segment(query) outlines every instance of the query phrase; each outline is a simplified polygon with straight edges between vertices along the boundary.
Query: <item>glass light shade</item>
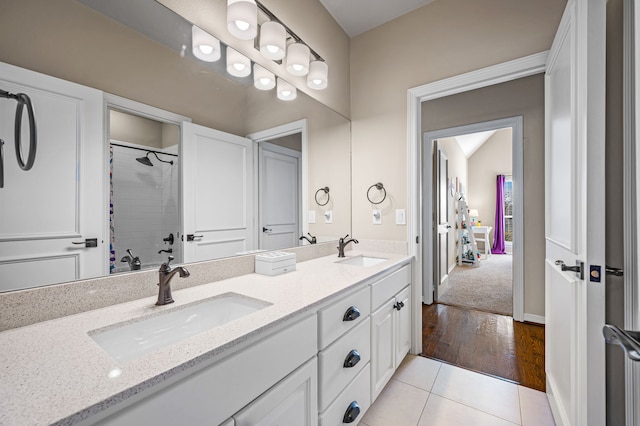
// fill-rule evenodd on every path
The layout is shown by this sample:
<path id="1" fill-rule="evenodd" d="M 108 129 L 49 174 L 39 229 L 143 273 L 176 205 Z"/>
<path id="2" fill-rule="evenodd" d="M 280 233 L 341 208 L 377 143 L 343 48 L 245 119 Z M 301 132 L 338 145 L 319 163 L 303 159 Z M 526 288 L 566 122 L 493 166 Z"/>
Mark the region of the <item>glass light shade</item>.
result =
<path id="1" fill-rule="evenodd" d="M 311 89 L 321 90 L 326 88 L 328 83 L 328 66 L 326 62 L 320 61 L 311 61 L 309 68 L 309 72 L 307 76 L 307 84 Z"/>
<path id="2" fill-rule="evenodd" d="M 243 40 L 251 40 L 255 38 L 257 34 L 257 6 L 254 0 L 228 0 L 227 7 L 227 28 L 230 33 L 237 38 Z"/>
<path id="3" fill-rule="evenodd" d="M 195 57 L 206 62 L 214 62 L 220 59 L 221 55 L 220 41 L 208 33 L 193 24 L 192 29 L 192 51 Z"/>
<path id="4" fill-rule="evenodd" d="M 309 63 L 310 51 L 308 47 L 301 43 L 292 43 L 288 48 L 286 62 L 286 69 L 290 74 L 298 76 L 305 76 L 309 71 Z"/>
<path id="5" fill-rule="evenodd" d="M 265 58 L 275 60 L 279 60 L 285 58 L 286 48 L 286 31 L 283 25 L 277 22 L 269 21 L 262 24 L 260 31 L 260 51 Z"/>
<path id="6" fill-rule="evenodd" d="M 297 92 L 295 87 L 281 78 L 277 78 L 277 96 L 280 100 L 284 100 L 286 101 L 295 99 L 297 96 Z"/>
<path id="7" fill-rule="evenodd" d="M 238 77 L 245 77 L 251 74 L 251 64 L 250 59 L 233 49 L 227 46 L 226 60 L 227 58 L 227 72 L 232 75 Z"/>
<path id="8" fill-rule="evenodd" d="M 262 90 L 269 90 L 274 88 L 276 84 L 275 75 L 258 64 L 254 64 L 253 69 L 254 85 L 257 89 Z"/>

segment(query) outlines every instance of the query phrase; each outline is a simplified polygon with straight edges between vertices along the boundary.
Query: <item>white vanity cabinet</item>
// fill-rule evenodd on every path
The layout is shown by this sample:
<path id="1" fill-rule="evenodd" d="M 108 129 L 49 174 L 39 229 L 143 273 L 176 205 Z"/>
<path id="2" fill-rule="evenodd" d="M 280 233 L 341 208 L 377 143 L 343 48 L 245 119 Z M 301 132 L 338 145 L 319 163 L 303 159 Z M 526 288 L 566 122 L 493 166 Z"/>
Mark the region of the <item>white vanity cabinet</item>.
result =
<path id="1" fill-rule="evenodd" d="M 321 425 L 330 426 L 346 423 L 359 423 L 370 404 L 369 388 L 370 384 L 369 364 L 371 347 L 370 340 L 370 287 L 366 286 L 355 292 L 335 301 L 328 307 L 318 312 L 320 350 L 318 355 L 319 363 L 319 416 Z"/>
<path id="2" fill-rule="evenodd" d="M 375 400 L 389 380 L 404 357 L 409 351 L 411 344 L 411 312 L 410 293 L 411 271 L 410 266 L 406 266 L 373 284 L 372 285 L 372 304 L 374 311 L 371 316 L 371 403 Z"/>

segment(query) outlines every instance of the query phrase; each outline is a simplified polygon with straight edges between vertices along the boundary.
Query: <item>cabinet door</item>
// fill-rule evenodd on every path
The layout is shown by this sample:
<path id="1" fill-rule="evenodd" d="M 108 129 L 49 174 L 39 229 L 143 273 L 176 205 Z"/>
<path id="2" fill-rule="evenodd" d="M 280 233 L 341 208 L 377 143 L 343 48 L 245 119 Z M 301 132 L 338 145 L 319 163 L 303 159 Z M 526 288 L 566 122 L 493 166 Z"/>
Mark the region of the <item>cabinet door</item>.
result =
<path id="1" fill-rule="evenodd" d="M 397 307 L 395 313 L 396 319 L 395 324 L 396 344 L 395 364 L 396 369 L 410 349 L 411 345 L 411 319 L 410 286 L 408 286 L 396 296 L 396 305 Z"/>
<path id="2" fill-rule="evenodd" d="M 395 367 L 394 320 L 394 307 L 395 299 L 391 299 L 382 305 L 382 307 L 372 314 L 371 321 L 371 341 L 372 345 L 371 362 L 371 403 L 375 400 L 395 371 Z"/>
<path id="3" fill-rule="evenodd" d="M 234 416 L 236 426 L 269 426 L 273 425 L 284 426 L 316 426 L 318 421 L 317 400 L 317 358 L 314 358 L 302 366 Z"/>

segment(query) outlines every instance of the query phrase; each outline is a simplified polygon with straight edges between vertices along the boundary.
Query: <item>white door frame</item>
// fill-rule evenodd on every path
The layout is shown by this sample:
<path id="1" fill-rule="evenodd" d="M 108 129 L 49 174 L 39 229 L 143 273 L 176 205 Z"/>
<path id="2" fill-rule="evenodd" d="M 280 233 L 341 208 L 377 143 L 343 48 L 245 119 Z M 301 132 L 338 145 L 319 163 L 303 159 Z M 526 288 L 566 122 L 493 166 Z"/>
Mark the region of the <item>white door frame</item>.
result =
<path id="1" fill-rule="evenodd" d="M 408 206 L 410 217 L 407 228 L 407 240 L 409 244 L 409 255 L 414 256 L 415 260 L 413 271 L 413 326 L 412 353 L 421 353 L 422 326 L 421 304 L 422 298 L 422 246 L 421 241 L 426 241 L 425 247 L 430 247 L 429 243 L 433 237 L 430 229 L 423 230 L 421 224 L 421 208 L 422 202 L 421 191 L 421 145 L 422 137 L 421 106 L 422 102 L 522 78 L 544 72 L 546 68 L 547 51 L 517 59 L 413 88 L 408 89 L 408 127 L 407 131 L 408 143 Z"/>
<path id="2" fill-rule="evenodd" d="M 302 144 L 301 163 L 299 166 L 299 173 L 301 174 L 300 201 L 300 213 L 301 235 L 306 235 L 308 231 L 307 214 L 308 208 L 308 144 L 307 119 L 302 119 L 250 134 L 245 136 L 257 143 L 264 142 L 274 139 L 298 133 L 301 133 L 301 146 Z M 256 229 L 259 233 L 257 222 L 259 215 L 255 215 L 256 225 Z M 257 170 L 254 174 L 256 179 L 258 178 Z M 257 164 L 257 157 L 254 163 Z"/>
<path id="3" fill-rule="evenodd" d="M 635 143 L 640 139 L 640 72 L 640 7 L 635 0 L 624 0 L 623 18 L 624 22 L 623 63 L 623 90 L 624 116 L 623 120 L 624 158 L 624 259 L 624 281 L 625 317 L 624 328 L 628 330 L 640 330 L 640 286 L 638 282 L 638 265 L 640 265 L 640 254 L 637 249 L 640 238 L 640 229 L 637 225 L 640 211 L 637 207 L 637 202 L 640 198 L 640 150 Z M 625 368 L 626 424 L 630 426 L 640 424 L 640 364 L 625 357 Z"/>
<path id="4" fill-rule="evenodd" d="M 513 318 L 518 321 L 528 320 L 529 321 L 540 322 L 540 318 L 524 315 L 524 256 L 523 243 L 524 235 L 523 231 L 524 221 L 523 208 L 524 202 L 523 189 L 523 116 L 515 116 L 506 118 L 482 122 L 424 133 L 424 146 L 431 146 L 434 140 L 460 135 L 507 128 L 512 128 L 512 172 L 514 201 L 513 222 L 513 286 Z M 430 153 L 423 153 L 425 157 L 422 173 L 423 183 L 423 190 L 427 191 L 433 187 L 432 176 L 432 163 L 425 160 Z M 423 229 L 429 229 L 433 210 L 432 197 L 425 196 L 422 214 L 423 218 Z M 423 259 L 423 277 L 433 277 L 433 261 L 429 263 L 429 259 L 433 259 L 433 253 L 426 247 Z M 428 281 L 423 278 L 423 303 L 428 304 L 434 303 L 433 292 L 427 291 L 430 286 Z M 429 242 L 425 231 L 424 239 L 425 245 Z"/>

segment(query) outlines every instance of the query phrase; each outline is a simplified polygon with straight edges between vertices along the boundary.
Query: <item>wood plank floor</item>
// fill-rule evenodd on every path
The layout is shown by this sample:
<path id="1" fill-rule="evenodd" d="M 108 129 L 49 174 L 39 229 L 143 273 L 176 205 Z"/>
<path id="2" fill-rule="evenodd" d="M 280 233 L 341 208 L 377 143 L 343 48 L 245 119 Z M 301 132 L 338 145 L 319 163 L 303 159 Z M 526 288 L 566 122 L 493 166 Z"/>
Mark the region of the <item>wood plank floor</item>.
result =
<path id="1" fill-rule="evenodd" d="M 421 355 L 475 371 L 512 381 L 521 385 L 545 392 L 546 383 L 544 367 L 544 326 L 514 321 L 511 317 L 439 304 L 423 305 L 423 351 Z"/>

